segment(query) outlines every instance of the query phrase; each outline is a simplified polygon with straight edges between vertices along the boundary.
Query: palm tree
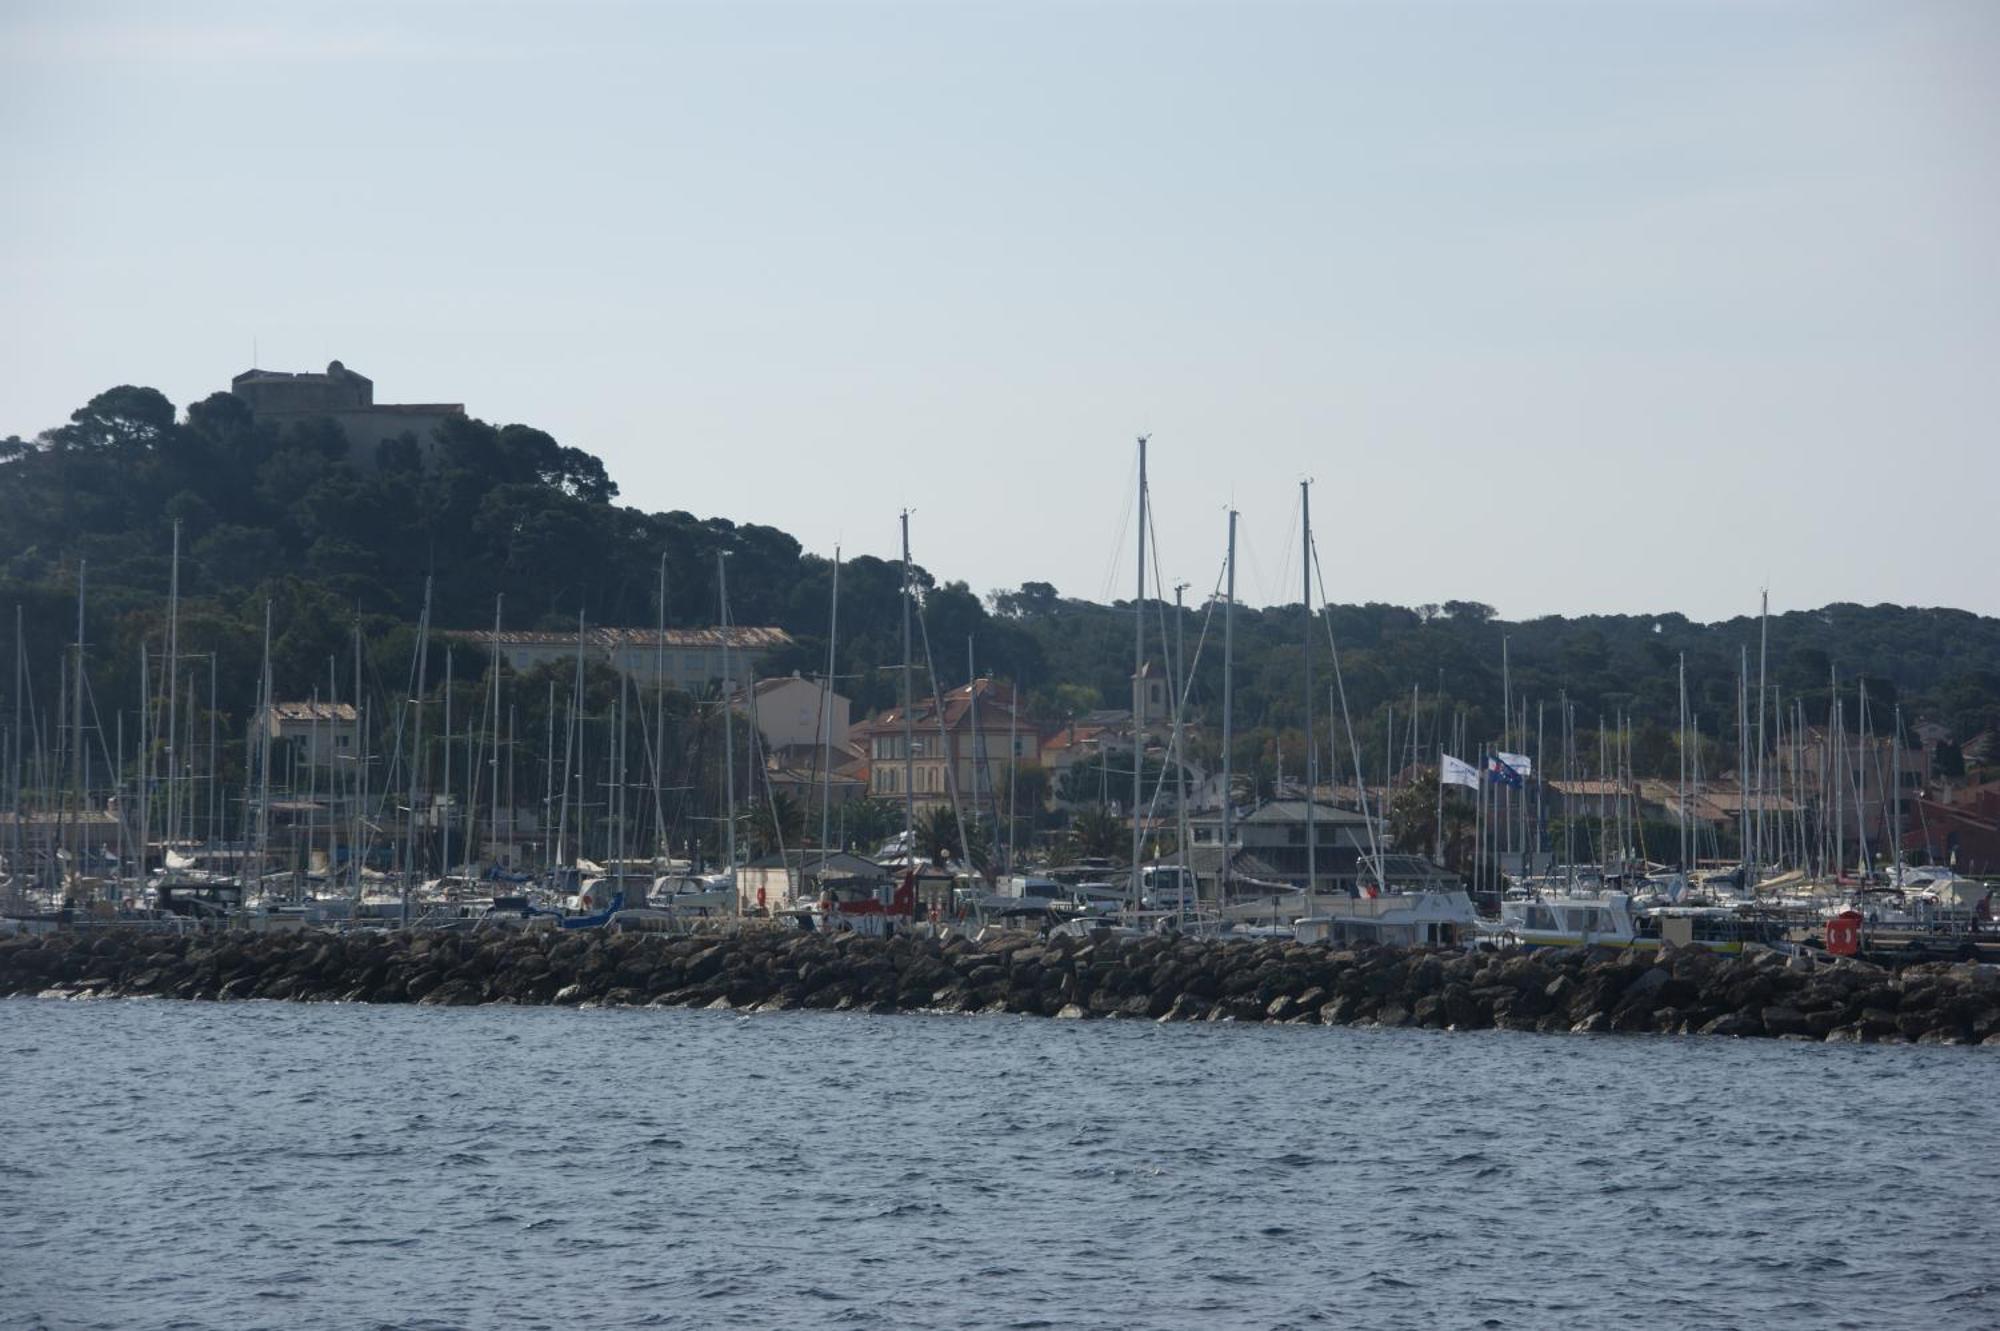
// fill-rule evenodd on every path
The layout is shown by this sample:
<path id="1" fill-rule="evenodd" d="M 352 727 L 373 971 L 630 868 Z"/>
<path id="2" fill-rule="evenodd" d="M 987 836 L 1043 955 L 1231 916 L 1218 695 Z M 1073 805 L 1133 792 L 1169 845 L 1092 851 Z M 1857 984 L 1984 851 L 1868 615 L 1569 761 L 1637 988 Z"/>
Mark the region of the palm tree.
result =
<path id="1" fill-rule="evenodd" d="M 1110 812 L 1107 806 L 1098 805 L 1078 811 L 1072 818 L 1069 835 L 1077 853 L 1082 856 L 1100 858 L 1117 858 L 1126 843 L 1127 830 L 1122 821 Z"/>
<path id="2" fill-rule="evenodd" d="M 771 790 L 767 801 L 759 801 L 749 814 L 750 837 L 754 855 L 776 853 L 781 846 L 795 850 L 803 844 L 804 813 L 797 800 L 784 791 Z"/>
<path id="3" fill-rule="evenodd" d="M 950 806 L 933 806 L 918 814 L 913 828 L 918 854 L 938 864 L 968 865 L 968 859 L 959 845 L 958 822 Z M 986 828 L 976 821 L 968 820 L 966 834 L 971 843 L 969 862 L 970 867 L 983 867 L 990 862 L 991 838 Z"/>

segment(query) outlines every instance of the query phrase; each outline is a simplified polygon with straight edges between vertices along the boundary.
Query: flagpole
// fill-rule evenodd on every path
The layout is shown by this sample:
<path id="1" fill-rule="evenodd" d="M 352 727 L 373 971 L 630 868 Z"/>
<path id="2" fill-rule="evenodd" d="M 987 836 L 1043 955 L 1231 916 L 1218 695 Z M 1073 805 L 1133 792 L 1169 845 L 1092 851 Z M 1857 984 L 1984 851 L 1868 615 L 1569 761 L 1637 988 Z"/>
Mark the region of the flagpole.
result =
<path id="1" fill-rule="evenodd" d="M 1438 752 L 1438 775 L 1436 795 L 1436 824 L 1435 841 L 1437 861 L 1441 868 L 1445 862 L 1442 829 L 1442 817 L 1444 778 L 1444 751 L 1441 743 L 1437 746 Z"/>
<path id="2" fill-rule="evenodd" d="M 1475 896 L 1484 892 L 1484 861 L 1486 833 L 1486 801 L 1487 795 L 1483 756 L 1479 766 L 1480 774 L 1475 793 L 1475 848 L 1472 878 Z"/>

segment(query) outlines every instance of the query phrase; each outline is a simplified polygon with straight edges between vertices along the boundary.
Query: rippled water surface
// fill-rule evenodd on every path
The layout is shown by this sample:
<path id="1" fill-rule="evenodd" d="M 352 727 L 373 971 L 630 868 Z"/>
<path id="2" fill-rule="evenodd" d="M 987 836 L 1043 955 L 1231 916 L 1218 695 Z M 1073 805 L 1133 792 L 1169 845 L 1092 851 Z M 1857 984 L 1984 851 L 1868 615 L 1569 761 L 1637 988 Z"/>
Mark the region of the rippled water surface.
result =
<path id="1" fill-rule="evenodd" d="M 0 1327 L 564 1327 L 1988 1327 L 2000 1322 L 2000 1276 L 1992 1275 L 2000 1186 L 1992 1129 L 2000 1062 L 1990 1051 L 1634 1038 L 1052 1022 L 1028 1019 L 114 1002 L 0 1002 Z"/>

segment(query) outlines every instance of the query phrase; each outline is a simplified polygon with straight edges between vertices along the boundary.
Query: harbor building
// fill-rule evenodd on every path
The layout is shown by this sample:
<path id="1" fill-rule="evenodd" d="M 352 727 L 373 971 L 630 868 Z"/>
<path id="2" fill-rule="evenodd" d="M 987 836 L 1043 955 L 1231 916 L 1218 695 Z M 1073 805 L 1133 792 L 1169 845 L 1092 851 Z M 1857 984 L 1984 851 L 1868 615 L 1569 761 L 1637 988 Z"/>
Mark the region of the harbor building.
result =
<path id="1" fill-rule="evenodd" d="M 1316 802 L 1309 811 L 1304 799 L 1270 801 L 1231 821 L 1232 848 L 1248 852 L 1279 882 L 1316 891 L 1355 891 L 1361 885 L 1364 862 L 1384 830 L 1377 824 L 1375 838 L 1370 836 L 1371 819 L 1359 813 Z M 1205 815 L 1189 820 L 1193 846 L 1221 848 L 1221 816 Z M 1311 822 L 1311 856 L 1306 830 Z M 1313 874 L 1308 884 L 1308 860 Z"/>
<path id="2" fill-rule="evenodd" d="M 794 639 L 781 628 L 742 626 L 728 627 L 645 629 L 603 627 L 584 630 L 581 643 L 586 659 L 612 667 L 640 687 L 659 685 L 692 693 L 716 682 L 730 688 L 742 680 L 754 679 L 767 658 L 791 645 Z M 504 631 L 497 636 L 498 647 L 510 670 L 520 673 L 548 663 L 574 663 L 580 645 L 577 632 Z M 490 631 L 447 630 L 441 636 L 492 652 L 496 639 Z"/>

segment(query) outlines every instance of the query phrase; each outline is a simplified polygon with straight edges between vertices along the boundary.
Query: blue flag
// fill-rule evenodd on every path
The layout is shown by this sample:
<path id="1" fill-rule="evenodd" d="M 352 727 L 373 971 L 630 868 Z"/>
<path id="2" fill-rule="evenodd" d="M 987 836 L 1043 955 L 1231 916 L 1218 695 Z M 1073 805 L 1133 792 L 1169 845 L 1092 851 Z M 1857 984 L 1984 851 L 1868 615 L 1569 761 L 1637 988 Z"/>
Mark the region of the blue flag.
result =
<path id="1" fill-rule="evenodd" d="M 1487 755 L 1487 770 L 1489 783 L 1505 785 L 1514 788 L 1520 788 L 1524 785 L 1522 773 L 1496 756 Z"/>

